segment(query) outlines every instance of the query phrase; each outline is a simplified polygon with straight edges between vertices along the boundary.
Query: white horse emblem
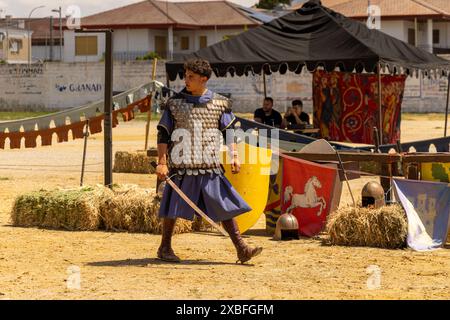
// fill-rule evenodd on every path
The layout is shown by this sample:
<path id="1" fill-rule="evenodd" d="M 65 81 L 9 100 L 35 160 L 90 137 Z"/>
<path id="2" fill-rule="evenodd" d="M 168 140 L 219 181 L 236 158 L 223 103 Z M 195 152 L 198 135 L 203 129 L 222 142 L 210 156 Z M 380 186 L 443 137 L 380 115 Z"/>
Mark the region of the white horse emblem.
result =
<path id="1" fill-rule="evenodd" d="M 293 187 L 288 185 L 285 189 L 285 193 L 284 198 L 285 203 L 289 201 L 292 196 L 291 206 L 287 209 L 286 213 L 290 213 L 293 209 L 298 208 L 312 208 L 316 207 L 320 205 L 320 209 L 317 214 L 317 216 L 321 216 L 322 212 L 326 207 L 326 200 L 322 197 L 318 197 L 315 188 L 321 188 L 322 186 L 320 182 L 316 176 L 311 177 L 305 185 L 305 194 L 293 194 Z"/>

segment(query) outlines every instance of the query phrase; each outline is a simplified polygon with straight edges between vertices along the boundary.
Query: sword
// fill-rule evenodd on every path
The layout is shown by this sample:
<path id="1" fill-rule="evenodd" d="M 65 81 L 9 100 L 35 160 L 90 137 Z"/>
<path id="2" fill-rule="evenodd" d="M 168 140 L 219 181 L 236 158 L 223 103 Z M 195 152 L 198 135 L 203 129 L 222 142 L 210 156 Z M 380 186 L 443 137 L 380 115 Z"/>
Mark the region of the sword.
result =
<path id="1" fill-rule="evenodd" d="M 173 181 L 169 176 L 165 180 L 175 191 L 190 207 L 204 219 L 213 227 L 225 236 L 227 237 L 229 236 L 224 229 L 210 218 L 193 202 L 187 196 Z M 151 164 L 156 170 L 156 163 L 152 160 Z"/>

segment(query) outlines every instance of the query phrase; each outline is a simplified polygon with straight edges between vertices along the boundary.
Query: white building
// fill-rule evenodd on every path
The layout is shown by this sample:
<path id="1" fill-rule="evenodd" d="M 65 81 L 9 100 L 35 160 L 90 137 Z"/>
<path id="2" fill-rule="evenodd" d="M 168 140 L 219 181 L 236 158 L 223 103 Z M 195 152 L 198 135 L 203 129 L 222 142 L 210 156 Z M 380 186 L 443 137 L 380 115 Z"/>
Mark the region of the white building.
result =
<path id="1" fill-rule="evenodd" d="M 59 26 L 58 19 L 54 19 L 54 24 L 50 17 L 36 18 L 14 18 L 8 15 L 8 19 L 0 19 L 0 28 L 7 29 L 11 35 L 13 28 L 17 32 L 25 34 L 28 38 L 28 31 L 31 38 L 31 54 L 30 58 L 31 62 L 41 61 L 59 61 L 63 51 L 63 41 L 60 48 L 60 39 L 63 40 L 57 27 Z M 28 45 L 23 47 L 23 49 L 28 51 Z M 63 19 L 63 25 L 65 20 Z"/>
<path id="2" fill-rule="evenodd" d="M 118 60 L 134 60 L 150 53 L 154 53 L 163 58 L 170 60 L 180 55 L 187 54 L 238 34 L 250 28 L 257 27 L 261 23 L 242 11 L 238 5 L 225 1 L 168 2 L 149 0 L 92 15 L 81 19 L 81 27 L 85 29 L 112 29 L 114 58 Z M 73 30 L 65 29 L 64 34 L 64 62 L 75 62 L 98 61 L 102 59 L 105 51 L 105 35 L 100 33 L 78 33 Z"/>
<path id="3" fill-rule="evenodd" d="M 391 1 L 381 0 L 369 0 L 372 7 L 372 14 L 379 15 L 381 31 L 405 42 L 419 47 L 436 54 L 450 54 L 450 0 L 395 0 Z M 321 0 L 322 4 L 327 7 L 348 17 L 366 22 L 368 18 L 368 0 Z M 304 4 L 300 3 L 291 7 L 294 10 L 299 8 Z"/>
<path id="4" fill-rule="evenodd" d="M 11 64 L 22 63 L 28 63 L 29 59 L 31 60 L 29 53 L 31 50 L 31 45 L 29 40 L 33 32 L 25 29 L 23 20 L 17 21 L 12 21 L 9 15 L 6 19 L 0 20 L 0 63 L 7 63 Z"/>

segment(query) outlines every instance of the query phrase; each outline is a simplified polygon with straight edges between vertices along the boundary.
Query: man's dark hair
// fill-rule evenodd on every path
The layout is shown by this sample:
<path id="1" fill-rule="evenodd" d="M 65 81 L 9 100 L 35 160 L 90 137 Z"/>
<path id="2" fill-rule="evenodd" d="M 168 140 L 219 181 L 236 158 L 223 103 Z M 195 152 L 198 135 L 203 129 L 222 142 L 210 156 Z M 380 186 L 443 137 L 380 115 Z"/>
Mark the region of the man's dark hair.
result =
<path id="1" fill-rule="evenodd" d="M 303 102 L 299 99 L 292 101 L 292 106 L 298 106 L 303 107 Z"/>
<path id="2" fill-rule="evenodd" d="M 269 97 L 266 97 L 265 96 L 264 101 L 270 101 L 272 104 L 273 106 L 273 98 Z"/>
<path id="3" fill-rule="evenodd" d="M 207 79 L 210 79 L 212 73 L 212 69 L 210 64 L 208 61 L 201 59 L 191 59 L 193 60 L 189 60 L 184 63 L 184 71 L 189 70 L 195 73 L 196 74 L 207 77 Z"/>

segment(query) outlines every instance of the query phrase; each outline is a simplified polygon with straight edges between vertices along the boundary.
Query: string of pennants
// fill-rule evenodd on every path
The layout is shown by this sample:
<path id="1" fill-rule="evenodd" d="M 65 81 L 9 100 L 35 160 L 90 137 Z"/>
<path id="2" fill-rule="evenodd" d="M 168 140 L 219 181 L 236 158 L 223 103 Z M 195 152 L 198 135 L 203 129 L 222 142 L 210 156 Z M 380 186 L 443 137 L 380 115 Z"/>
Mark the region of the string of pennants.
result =
<path id="1" fill-rule="evenodd" d="M 102 122 L 104 119 L 104 114 L 90 118 L 87 120 L 76 122 L 66 125 L 40 130 L 17 132 L 0 133 L 0 148 L 5 149 L 5 140 L 8 138 L 10 142 L 10 149 L 20 149 L 22 139 L 25 138 L 25 148 L 33 148 L 37 147 L 37 137 L 41 136 L 41 146 L 51 146 L 53 134 L 56 133 L 57 137 L 57 142 L 60 143 L 69 141 L 69 131 L 73 132 L 72 133 L 73 140 L 84 138 L 84 129 L 88 123 L 90 134 L 96 134 L 102 132 Z M 134 109 L 137 107 L 141 113 L 148 112 L 150 108 L 150 100 L 148 96 L 131 104 L 125 108 L 112 111 L 112 125 L 114 129 L 119 123 L 118 119 L 119 113 L 121 114 L 124 122 L 132 121 L 135 117 L 135 113 Z"/>
<path id="2" fill-rule="evenodd" d="M 0 123 L 0 149 L 5 149 L 6 138 L 10 141 L 10 149 L 21 149 L 22 139 L 25 140 L 25 148 L 33 148 L 37 147 L 37 138 L 40 137 L 42 146 L 48 146 L 52 145 L 53 136 L 56 132 L 58 143 L 69 142 L 69 131 L 71 131 L 73 140 L 84 138 L 86 126 L 88 126 L 90 134 L 96 134 L 102 132 L 102 122 L 104 119 L 104 114 L 96 115 L 97 112 L 103 112 L 103 103 L 96 103 L 87 107 L 83 107 L 57 113 L 47 116 L 25 120 Z M 114 129 L 119 123 L 119 115 L 121 115 L 124 122 L 132 121 L 135 117 L 135 113 L 138 109 L 142 114 L 150 110 L 150 99 L 149 92 L 151 83 L 115 96 L 113 102 L 114 106 L 125 105 L 125 107 L 117 109 L 112 112 L 112 125 Z M 145 97 L 131 103 L 127 103 L 142 95 Z M 52 120 L 56 127 L 50 128 L 50 121 Z M 66 118 L 70 118 L 70 124 L 66 124 Z M 82 115 L 84 115 L 84 120 L 80 120 Z"/>

